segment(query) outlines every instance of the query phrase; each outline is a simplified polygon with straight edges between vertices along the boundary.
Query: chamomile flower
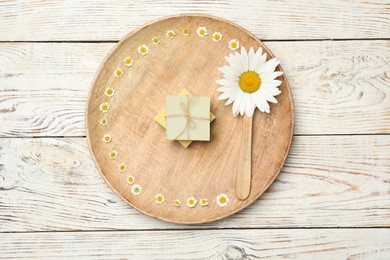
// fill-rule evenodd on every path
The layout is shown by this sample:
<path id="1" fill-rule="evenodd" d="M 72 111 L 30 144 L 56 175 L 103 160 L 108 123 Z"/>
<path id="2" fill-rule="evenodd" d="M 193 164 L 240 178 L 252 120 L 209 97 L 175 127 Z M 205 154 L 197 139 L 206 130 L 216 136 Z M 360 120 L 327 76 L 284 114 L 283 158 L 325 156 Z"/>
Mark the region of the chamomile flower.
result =
<path id="1" fill-rule="evenodd" d="M 235 39 L 233 39 L 229 41 L 228 44 L 229 48 L 234 51 L 234 50 L 238 50 L 240 45 L 239 41 Z"/>
<path id="2" fill-rule="evenodd" d="M 156 36 L 152 38 L 152 43 L 156 45 L 158 45 L 160 42 L 158 38 L 158 36 L 157 38 Z"/>
<path id="3" fill-rule="evenodd" d="M 112 138 L 113 137 L 109 134 L 105 134 L 103 137 L 103 141 L 107 143 L 111 142 Z"/>
<path id="4" fill-rule="evenodd" d="M 191 208 L 195 207 L 196 203 L 197 205 L 197 200 L 193 197 L 191 197 L 187 199 L 187 206 Z"/>
<path id="5" fill-rule="evenodd" d="M 123 71 L 119 68 L 117 68 L 114 72 L 114 76 L 117 78 L 119 78 L 123 75 Z"/>
<path id="6" fill-rule="evenodd" d="M 203 206 L 201 207 L 208 206 L 208 199 L 201 199 L 200 201 L 200 205 Z"/>
<path id="7" fill-rule="evenodd" d="M 176 35 L 174 31 L 172 30 L 168 30 L 166 33 L 167 38 L 173 39 L 175 36 Z"/>
<path id="8" fill-rule="evenodd" d="M 164 202 L 164 198 L 162 194 L 158 194 L 155 196 L 155 200 L 157 204 L 162 204 Z"/>
<path id="9" fill-rule="evenodd" d="M 118 152 L 114 150 L 115 151 L 111 151 L 109 154 L 109 158 L 112 159 L 116 159 L 118 154 Z"/>
<path id="10" fill-rule="evenodd" d="M 143 56 L 146 56 L 144 55 L 148 54 L 149 48 L 144 44 L 138 47 L 138 53 Z"/>
<path id="11" fill-rule="evenodd" d="M 106 118 L 102 118 L 100 121 L 100 125 L 105 126 L 107 125 L 108 121 Z"/>
<path id="12" fill-rule="evenodd" d="M 179 207 L 181 206 L 182 202 L 180 199 L 176 199 L 174 202 L 174 206 Z"/>
<path id="13" fill-rule="evenodd" d="M 127 183 L 131 185 L 134 183 L 135 179 L 133 176 L 127 176 Z"/>
<path id="14" fill-rule="evenodd" d="M 131 188 L 131 192 L 135 195 L 139 195 L 141 193 L 142 189 L 142 187 L 140 185 L 136 184 L 134 184 Z"/>
<path id="15" fill-rule="evenodd" d="M 114 96 L 115 92 L 115 90 L 111 87 L 107 87 L 109 88 L 106 88 L 105 92 L 104 92 L 107 97 L 111 97 Z"/>
<path id="16" fill-rule="evenodd" d="M 105 103 L 100 104 L 99 109 L 100 107 L 101 112 L 106 113 L 109 111 L 110 107 L 110 106 L 107 102 L 103 102 Z"/>
<path id="17" fill-rule="evenodd" d="M 126 172 L 127 168 L 127 166 L 123 163 L 121 163 L 118 168 L 119 168 L 119 172 L 124 173 L 122 172 Z"/>
<path id="18" fill-rule="evenodd" d="M 222 193 L 220 194 L 216 197 L 216 201 L 217 205 L 221 207 L 225 207 L 228 203 L 229 201 L 229 197 L 225 194 Z"/>
<path id="19" fill-rule="evenodd" d="M 221 41 L 223 37 L 221 33 L 219 32 L 215 32 L 214 34 L 213 32 L 212 39 L 214 42 L 219 42 Z"/>
<path id="20" fill-rule="evenodd" d="M 183 31 L 184 36 L 189 36 L 190 33 L 188 28 L 185 28 Z"/>
<path id="21" fill-rule="evenodd" d="M 262 112 L 270 113 L 270 106 L 267 102 L 278 103 L 274 96 L 278 96 L 281 92 L 278 88 L 282 82 L 275 79 L 284 73 L 274 70 L 280 62 L 275 58 L 266 62 L 267 54 L 262 52 L 262 48 L 259 48 L 256 53 L 252 47 L 247 54 L 245 47 L 241 47 L 241 53 L 236 52 L 228 57 L 225 57 L 229 65 L 218 68 L 224 75 L 224 79 L 220 79 L 215 82 L 222 86 L 216 90 L 223 93 L 217 98 L 221 100 L 227 99 L 226 106 L 233 103 L 232 110 L 234 116 L 246 114 L 248 117 L 252 117 L 256 107 Z"/>
<path id="22" fill-rule="evenodd" d="M 198 36 L 203 38 L 204 37 L 208 35 L 208 31 L 207 31 L 206 27 L 200 26 L 199 28 L 198 26 L 196 33 L 197 31 Z"/>
<path id="23" fill-rule="evenodd" d="M 134 61 L 129 57 L 126 57 L 123 61 L 127 67 L 131 67 L 132 66 Z"/>

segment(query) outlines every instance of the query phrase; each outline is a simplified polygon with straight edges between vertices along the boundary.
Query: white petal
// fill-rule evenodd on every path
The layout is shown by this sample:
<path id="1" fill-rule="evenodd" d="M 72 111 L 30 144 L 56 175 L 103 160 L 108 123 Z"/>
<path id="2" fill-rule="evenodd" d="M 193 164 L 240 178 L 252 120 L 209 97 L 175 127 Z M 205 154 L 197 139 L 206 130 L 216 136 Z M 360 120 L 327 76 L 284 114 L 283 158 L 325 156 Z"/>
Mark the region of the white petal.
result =
<path id="1" fill-rule="evenodd" d="M 260 93 L 258 90 L 257 92 L 253 93 L 253 100 L 254 100 L 256 105 L 261 112 L 265 112 L 269 113 L 269 106 L 267 102 L 264 98 Z"/>
<path id="2" fill-rule="evenodd" d="M 248 104 L 250 104 L 250 94 L 248 93 L 244 93 L 243 96 L 240 107 L 240 115 L 243 116 L 246 110 L 247 103 Z"/>
<path id="3" fill-rule="evenodd" d="M 236 56 L 232 54 L 230 54 L 229 57 L 225 57 L 225 58 L 234 71 L 238 72 L 236 73 L 241 73 L 242 69 L 241 68 L 241 62 L 238 63 L 236 60 Z"/>
<path id="4" fill-rule="evenodd" d="M 274 71 L 276 72 L 267 73 L 267 72 L 260 74 L 260 76 L 262 80 L 262 81 L 266 81 L 273 80 L 283 74 L 283 73 L 279 71 Z"/>
<path id="5" fill-rule="evenodd" d="M 271 86 L 267 85 L 262 85 L 261 88 L 263 88 L 267 90 L 267 92 L 274 96 L 276 96 L 280 94 L 282 92 L 276 87 Z"/>
<path id="6" fill-rule="evenodd" d="M 237 87 L 237 82 L 233 82 L 225 79 L 218 79 L 220 80 L 216 80 L 216 83 L 223 86 L 230 87 Z"/>
<path id="7" fill-rule="evenodd" d="M 241 60 L 244 71 L 248 71 L 248 55 L 246 50 L 245 47 L 241 47 Z"/>
<path id="8" fill-rule="evenodd" d="M 253 105 L 252 96 L 253 95 L 249 94 L 249 99 L 246 105 L 245 112 L 246 116 L 251 117 L 253 116 L 254 111 L 255 107 Z"/>
<path id="9" fill-rule="evenodd" d="M 232 91 L 231 95 L 225 104 L 226 105 L 230 105 L 233 101 L 237 99 L 240 94 L 241 90 L 237 88 L 238 89 L 233 89 L 233 93 Z"/>
<path id="10" fill-rule="evenodd" d="M 225 92 L 221 94 L 218 98 L 220 100 L 228 99 L 231 95 L 231 93 L 227 92 Z"/>
<path id="11" fill-rule="evenodd" d="M 260 74 L 268 72 L 270 73 L 274 71 L 276 67 L 280 62 L 275 58 L 274 58 L 270 60 L 265 63 L 264 66 L 261 67 L 257 72 Z"/>
<path id="12" fill-rule="evenodd" d="M 244 67 L 241 60 L 242 60 L 241 54 L 237 52 L 236 53 L 235 51 L 234 60 L 237 64 L 239 67 L 239 69 L 240 73 L 244 72 L 244 70 L 245 72 Z"/>
<path id="13" fill-rule="evenodd" d="M 218 70 L 223 73 L 225 74 L 229 74 L 230 75 L 239 77 L 241 73 L 233 68 L 234 67 L 228 66 L 222 66 L 224 67 L 219 67 Z"/>
<path id="14" fill-rule="evenodd" d="M 259 71 L 264 65 L 267 57 L 267 53 L 265 52 L 258 60 L 257 64 L 254 70 L 255 72 L 259 73 Z"/>
<path id="15" fill-rule="evenodd" d="M 236 99 L 235 99 L 233 104 L 232 111 L 234 116 L 237 116 L 239 112 L 241 102 L 243 95 L 243 93 L 242 93 L 238 95 Z"/>
<path id="16" fill-rule="evenodd" d="M 279 87 L 281 85 L 282 81 L 278 80 L 266 80 L 268 81 L 264 80 L 264 82 L 262 79 L 261 86 L 261 87 L 265 85 L 267 86 L 274 87 Z"/>
<path id="17" fill-rule="evenodd" d="M 267 89 L 268 88 L 260 88 L 260 90 L 259 90 L 262 96 L 268 101 L 273 103 L 277 103 L 277 101 L 274 97 Z"/>
<path id="18" fill-rule="evenodd" d="M 255 58 L 255 53 L 253 48 L 251 47 L 248 53 L 248 70 L 253 71 L 255 67 L 257 64 L 257 62 Z"/>

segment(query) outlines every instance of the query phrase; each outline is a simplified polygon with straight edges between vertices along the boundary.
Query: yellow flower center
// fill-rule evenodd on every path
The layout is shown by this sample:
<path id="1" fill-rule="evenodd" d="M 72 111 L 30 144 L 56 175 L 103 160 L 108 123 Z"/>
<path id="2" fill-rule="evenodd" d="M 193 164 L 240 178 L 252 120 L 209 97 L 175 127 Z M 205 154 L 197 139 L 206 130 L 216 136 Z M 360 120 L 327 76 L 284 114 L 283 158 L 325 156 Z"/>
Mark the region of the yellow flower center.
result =
<path id="1" fill-rule="evenodd" d="M 110 139 L 109 135 L 108 137 L 107 135 L 105 138 L 106 141 L 109 141 Z"/>
<path id="2" fill-rule="evenodd" d="M 185 35 L 189 34 L 189 30 L 188 29 L 184 29 L 184 34 L 187 34 Z"/>
<path id="3" fill-rule="evenodd" d="M 247 71 L 242 74 L 239 79 L 239 85 L 241 89 L 245 92 L 250 93 L 252 93 L 256 91 L 260 88 L 261 84 L 261 79 L 259 75 L 256 72 L 252 71 Z"/>
<path id="4" fill-rule="evenodd" d="M 200 35 L 204 35 L 205 34 L 205 30 L 203 29 L 202 29 L 199 31 Z"/>
<path id="5" fill-rule="evenodd" d="M 194 200 L 192 199 L 190 199 L 189 202 L 189 204 L 192 204 L 190 205 L 194 204 Z"/>
<path id="6" fill-rule="evenodd" d="M 107 105 L 105 104 L 102 105 L 102 110 L 107 110 Z"/>
<path id="7" fill-rule="evenodd" d="M 168 35 L 169 37 L 173 37 L 174 36 L 172 32 L 169 32 Z"/>
<path id="8" fill-rule="evenodd" d="M 232 48 L 236 48 L 237 47 L 237 43 L 236 42 L 232 42 L 231 45 Z"/>
<path id="9" fill-rule="evenodd" d="M 158 42 L 158 38 L 154 38 L 154 42 L 157 43 Z"/>
<path id="10" fill-rule="evenodd" d="M 128 177 L 128 182 L 132 183 L 133 182 L 133 178 L 132 177 Z"/>
<path id="11" fill-rule="evenodd" d="M 107 120 L 106 119 L 102 119 L 101 122 L 102 124 L 106 124 L 107 122 Z"/>
<path id="12" fill-rule="evenodd" d="M 117 76 L 119 76 L 123 73 L 119 70 L 117 70 L 116 73 Z"/>
<path id="13" fill-rule="evenodd" d="M 125 166 L 123 165 L 121 165 L 120 168 L 120 170 L 123 170 L 121 171 L 125 170 Z"/>
<path id="14" fill-rule="evenodd" d="M 113 93 L 111 89 L 108 89 L 106 93 L 109 95 L 111 95 Z"/>
<path id="15" fill-rule="evenodd" d="M 157 199 L 158 202 L 161 202 L 162 201 L 162 197 L 160 196 L 158 196 Z"/>
<path id="16" fill-rule="evenodd" d="M 218 34 L 217 34 L 214 36 L 215 40 L 219 40 L 220 39 L 220 35 Z"/>
<path id="17" fill-rule="evenodd" d="M 131 63 L 131 59 L 127 58 L 129 59 L 126 59 L 125 63 L 126 61 L 126 64 L 130 64 Z"/>
<path id="18" fill-rule="evenodd" d="M 140 50 L 141 53 L 145 53 L 146 52 L 146 48 L 145 47 L 141 47 Z"/>
<path id="19" fill-rule="evenodd" d="M 117 156 L 116 155 L 116 153 L 115 152 L 111 152 L 110 156 L 113 157 Z"/>
<path id="20" fill-rule="evenodd" d="M 221 202 L 219 203 L 226 203 L 226 198 L 224 197 L 220 197 L 219 201 Z"/>

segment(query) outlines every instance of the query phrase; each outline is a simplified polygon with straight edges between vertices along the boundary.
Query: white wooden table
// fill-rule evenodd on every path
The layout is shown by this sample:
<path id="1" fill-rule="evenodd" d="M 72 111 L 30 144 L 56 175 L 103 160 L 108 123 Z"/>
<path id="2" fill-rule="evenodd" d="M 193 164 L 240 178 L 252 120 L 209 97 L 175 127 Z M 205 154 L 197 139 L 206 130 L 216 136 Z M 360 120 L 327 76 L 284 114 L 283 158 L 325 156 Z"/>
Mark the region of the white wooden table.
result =
<path id="1" fill-rule="evenodd" d="M 158 2 L 154 0 L 130 1 L 11 1 L 1 0 L 0 8 L 0 258 L 120 258 L 149 259 L 201 258 L 232 259 L 265 257 L 311 259 L 390 259 L 390 4 L 389 0 L 347 1 L 339 0 L 317 1 L 292 1 L 174 0 Z M 250 207 L 227 219 L 204 225 L 189 226 L 164 223 L 141 214 L 127 205 L 110 190 L 97 171 L 89 153 L 85 136 L 84 111 L 88 90 L 93 76 L 104 56 L 125 34 L 151 20 L 176 13 L 204 13 L 229 19 L 251 31 L 265 43 L 281 61 L 291 86 L 296 109 L 295 133 L 290 154 L 281 174 L 265 194 Z"/>

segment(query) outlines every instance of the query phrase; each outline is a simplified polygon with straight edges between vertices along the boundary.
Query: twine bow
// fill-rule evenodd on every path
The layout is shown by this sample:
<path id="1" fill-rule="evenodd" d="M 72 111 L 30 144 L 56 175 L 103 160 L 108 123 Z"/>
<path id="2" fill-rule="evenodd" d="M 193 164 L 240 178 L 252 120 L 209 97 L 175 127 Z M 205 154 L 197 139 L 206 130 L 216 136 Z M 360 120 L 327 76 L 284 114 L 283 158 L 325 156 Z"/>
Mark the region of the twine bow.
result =
<path id="1" fill-rule="evenodd" d="M 180 106 L 184 114 L 180 114 L 166 115 L 166 117 L 173 117 L 184 116 L 186 119 L 186 123 L 182 131 L 174 138 L 175 140 L 181 136 L 184 132 L 187 132 L 187 139 L 185 140 L 191 140 L 189 136 L 189 132 L 190 128 L 196 128 L 196 122 L 193 121 L 193 119 L 206 120 L 210 121 L 210 118 L 198 117 L 196 117 L 190 116 L 189 111 L 190 104 L 192 100 L 192 96 L 187 96 L 187 101 L 186 103 L 182 102 L 181 101 Z"/>

